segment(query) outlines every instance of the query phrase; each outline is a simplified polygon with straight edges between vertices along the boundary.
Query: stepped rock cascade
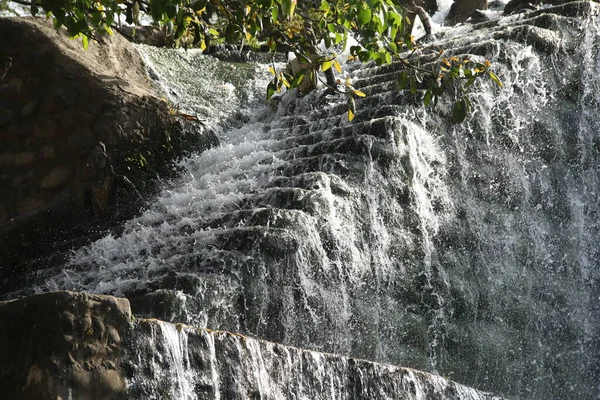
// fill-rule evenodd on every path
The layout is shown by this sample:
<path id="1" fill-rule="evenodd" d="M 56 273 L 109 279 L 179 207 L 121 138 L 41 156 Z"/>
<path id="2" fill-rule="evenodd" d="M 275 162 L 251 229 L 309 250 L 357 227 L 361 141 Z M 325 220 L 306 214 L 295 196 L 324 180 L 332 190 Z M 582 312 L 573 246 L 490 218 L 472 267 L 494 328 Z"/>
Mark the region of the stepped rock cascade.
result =
<path id="1" fill-rule="evenodd" d="M 135 326 L 130 344 L 132 349 L 125 364 L 131 375 L 128 394 L 130 398 L 151 399 L 173 398 L 180 399 L 233 399 L 244 398 L 279 399 L 291 398 L 306 399 L 405 399 L 409 400 L 448 399 L 475 400 L 501 400 L 501 398 L 466 387 L 435 375 L 415 370 L 310 351 L 258 340 L 227 332 L 200 329 L 153 320 L 140 320 Z"/>
<path id="2" fill-rule="evenodd" d="M 419 99 L 393 89 L 396 64 L 353 70 L 353 84 L 368 95 L 357 103 L 356 120 L 347 123 L 346 104 L 314 93 L 302 99 L 282 96 L 276 113 L 260 112 L 243 124 L 226 124 L 220 146 L 182 160 L 182 178 L 168 186 L 144 214 L 128 222 L 120 236 L 111 235 L 78 250 L 60 273 L 43 275 L 35 288 L 40 291 L 63 289 L 120 295 L 129 298 L 134 314 L 241 333 L 283 344 L 431 371 L 476 388 L 510 397 L 528 399 L 591 399 L 600 396 L 599 206 L 600 131 L 599 108 L 598 5 L 588 2 L 577 2 L 472 26 L 467 25 L 440 32 L 434 45 L 475 60 L 491 59 L 506 87 L 499 89 L 491 82 L 476 83 L 471 114 L 463 125 L 450 125 L 451 104 L 444 99 L 435 112 L 423 109 Z M 184 348 L 196 337 L 184 339 L 180 335 L 171 348 L 186 365 Z M 180 370 L 179 394 L 188 390 L 187 370 Z M 166 340 L 176 333 L 164 327 L 154 331 Z"/>
<path id="3" fill-rule="evenodd" d="M 193 400 L 198 399 L 261 399 L 276 400 L 288 398 L 303 399 L 373 399 L 450 400 L 458 398 L 465 400 L 502 400 L 497 397 L 426 372 L 301 349 L 251 338 L 235 333 L 203 329 L 151 319 L 134 319 L 127 299 L 65 291 L 57 291 L 29 296 L 14 301 L 0 302 L 0 317 L 9 324 L 0 333 L 0 385 L 4 398 L 17 399 L 167 399 Z"/>

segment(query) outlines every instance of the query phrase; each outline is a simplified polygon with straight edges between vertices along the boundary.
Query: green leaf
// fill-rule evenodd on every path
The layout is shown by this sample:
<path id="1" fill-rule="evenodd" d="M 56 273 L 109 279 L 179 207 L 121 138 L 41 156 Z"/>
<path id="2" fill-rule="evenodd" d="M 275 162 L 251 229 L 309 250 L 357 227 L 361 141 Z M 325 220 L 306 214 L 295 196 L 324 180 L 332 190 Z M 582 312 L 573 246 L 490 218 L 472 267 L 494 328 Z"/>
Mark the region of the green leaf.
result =
<path id="1" fill-rule="evenodd" d="M 282 9 L 283 13 L 285 14 L 287 18 L 291 18 L 294 14 L 296 4 L 296 0 L 283 0 L 281 1 Z"/>
<path id="2" fill-rule="evenodd" d="M 165 8 L 165 12 L 168 18 L 171 19 L 175 17 L 177 13 L 177 10 L 175 6 L 173 5 L 166 5 Z"/>
<path id="3" fill-rule="evenodd" d="M 357 18 L 360 25 L 366 25 L 371 21 L 372 17 L 372 11 L 369 9 L 362 9 L 358 14 Z"/>
<path id="4" fill-rule="evenodd" d="M 290 85 L 291 88 L 294 88 L 300 85 L 304 78 L 306 73 L 306 70 L 300 70 L 296 75 Z"/>
<path id="5" fill-rule="evenodd" d="M 196 1 L 193 5 L 192 8 L 194 12 L 197 12 L 201 10 L 206 6 L 207 2 L 207 0 L 198 0 L 200 1 Z"/>
<path id="6" fill-rule="evenodd" d="M 391 64 L 392 60 L 392 57 L 390 53 L 386 51 L 384 54 L 385 60 L 385 61 L 387 64 Z"/>
<path id="7" fill-rule="evenodd" d="M 406 70 L 404 70 L 400 72 L 398 77 L 396 81 L 397 85 L 397 90 L 402 90 L 405 88 L 408 81 L 408 71 Z"/>
<path id="8" fill-rule="evenodd" d="M 268 100 L 274 95 L 277 90 L 277 85 L 278 83 L 276 78 L 269 82 L 267 89 L 267 93 L 266 98 Z"/>
<path id="9" fill-rule="evenodd" d="M 461 123 L 465 120 L 467 112 L 467 103 L 464 98 L 458 101 L 454 104 L 452 118 L 452 123 L 456 124 L 460 124 Z"/>
<path id="10" fill-rule="evenodd" d="M 164 3 L 160 0 L 150 0 L 150 5 L 153 21 L 161 21 L 163 16 L 164 10 Z"/>
<path id="11" fill-rule="evenodd" d="M 348 121 L 352 121 L 354 118 L 356 113 L 356 109 L 354 100 L 352 96 L 350 95 L 348 95 L 348 103 L 347 101 L 348 109 Z"/>
<path id="12" fill-rule="evenodd" d="M 426 91 L 423 102 L 425 107 L 429 106 L 430 103 L 432 99 L 433 95 L 433 93 L 431 89 L 430 89 Z"/>
<path id="13" fill-rule="evenodd" d="M 349 120 L 351 121 L 354 117 L 354 116 L 356 113 L 356 107 L 355 102 L 352 96 L 350 95 L 348 95 L 348 101 L 347 101 L 349 116 Z M 352 119 L 350 117 L 351 113 L 352 115 Z"/>
<path id="14" fill-rule="evenodd" d="M 337 60 L 336 59 L 333 63 L 334 66 L 337 72 L 341 74 L 342 73 L 342 69 L 341 66 Z"/>
<path id="15" fill-rule="evenodd" d="M 226 29 L 225 34 L 225 40 L 230 43 L 233 42 L 235 31 L 235 27 L 233 24 L 229 24 Z"/>
<path id="16" fill-rule="evenodd" d="M 503 84 L 499 78 L 491 71 L 488 71 L 488 74 L 491 79 L 496 83 L 498 87 L 503 88 L 504 85 Z"/>
<path id="17" fill-rule="evenodd" d="M 326 60 L 328 61 L 324 61 L 321 65 L 321 70 L 324 72 L 328 70 L 332 67 L 333 63 L 333 60 Z"/>
<path id="18" fill-rule="evenodd" d="M 413 76 L 411 76 L 410 79 L 410 90 L 412 95 L 416 95 L 418 90 L 417 83 L 418 85 L 417 79 Z"/>

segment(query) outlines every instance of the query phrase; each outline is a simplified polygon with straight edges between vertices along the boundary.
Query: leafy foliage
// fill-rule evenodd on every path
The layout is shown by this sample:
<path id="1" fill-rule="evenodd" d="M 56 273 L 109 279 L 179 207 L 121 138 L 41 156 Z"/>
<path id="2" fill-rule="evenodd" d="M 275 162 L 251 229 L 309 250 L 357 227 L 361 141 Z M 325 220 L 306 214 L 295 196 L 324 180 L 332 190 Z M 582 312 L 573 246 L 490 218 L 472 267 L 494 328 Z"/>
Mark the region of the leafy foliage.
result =
<path id="1" fill-rule="evenodd" d="M 466 92 L 477 78 L 486 75 L 500 86 L 501 82 L 491 70 L 489 62 L 478 63 L 452 58 L 442 58 L 442 52 L 437 53 L 438 63 L 429 62 L 427 68 L 420 65 L 422 56 L 432 54 L 417 48 L 398 0 L 157 0 L 15 0 L 19 3 L 29 5 L 33 15 L 43 12 L 52 17 L 56 27 L 65 26 L 72 37 L 82 37 L 83 46 L 87 47 L 89 39 L 99 34 L 111 33 L 116 23 L 123 15 L 128 23 L 138 23 L 141 11 L 150 15 L 155 22 L 161 25 L 177 40 L 186 39 L 204 51 L 215 41 L 240 44 L 249 43 L 266 45 L 271 51 L 282 50 L 295 53 L 297 58 L 310 67 L 299 71 L 294 75 L 271 68 L 273 79 L 268 87 L 267 98 L 284 88 L 295 88 L 317 71 L 342 70 L 335 53 L 345 48 L 351 36 L 358 42 L 349 48 L 352 57 L 364 62 L 371 61 L 379 65 L 397 60 L 403 65 L 397 79 L 397 89 L 408 88 L 414 96 L 426 85 L 423 101 L 426 106 L 435 105 L 439 97 L 451 88 L 459 94 L 454 108 L 453 121 L 458 123 L 463 121 L 471 105 Z M 354 98 L 366 95 L 354 88 L 349 80 L 342 79 L 330 88 L 347 96 L 349 120 L 356 114 Z M 318 43 L 324 43 L 325 51 L 317 49 Z"/>

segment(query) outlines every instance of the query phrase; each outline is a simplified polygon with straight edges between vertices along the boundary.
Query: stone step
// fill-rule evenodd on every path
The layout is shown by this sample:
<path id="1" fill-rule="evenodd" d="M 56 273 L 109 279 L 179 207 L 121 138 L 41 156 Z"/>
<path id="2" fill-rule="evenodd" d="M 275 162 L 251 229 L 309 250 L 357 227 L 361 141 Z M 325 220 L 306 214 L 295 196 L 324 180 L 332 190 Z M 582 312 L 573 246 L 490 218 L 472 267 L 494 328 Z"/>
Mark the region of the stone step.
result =
<path id="1" fill-rule="evenodd" d="M 303 130 L 292 130 L 278 129 L 274 134 L 279 140 L 273 149 L 280 150 L 291 149 L 297 146 L 308 145 L 312 145 L 323 141 L 349 137 L 366 136 L 371 136 L 383 139 L 390 139 L 394 137 L 394 130 L 397 129 L 397 124 L 393 116 L 385 116 L 367 121 L 364 121 L 317 131 Z"/>
<path id="2" fill-rule="evenodd" d="M 277 399 L 292 396 L 299 398 L 359 400 L 376 399 L 502 400 L 495 396 L 422 371 L 284 345 L 234 333 L 165 322 L 155 319 L 134 318 L 132 311 L 154 308 L 154 316 L 163 313 L 171 317 L 169 307 L 183 300 L 177 290 L 159 290 L 147 296 L 142 295 L 130 301 L 124 298 L 63 291 L 36 295 L 0 304 L 0 317 L 11 324 L 0 340 L 0 369 L 5 379 L 3 394 L 8 398 L 18 398 L 24 392 L 35 398 L 78 398 L 143 399 L 166 398 L 220 398 L 235 399 L 250 398 Z M 42 377 L 55 384 L 41 385 L 35 377 Z M 174 280 L 183 279 L 190 274 L 171 275 Z M 193 280 L 179 285 L 184 291 L 186 284 L 194 285 Z"/>

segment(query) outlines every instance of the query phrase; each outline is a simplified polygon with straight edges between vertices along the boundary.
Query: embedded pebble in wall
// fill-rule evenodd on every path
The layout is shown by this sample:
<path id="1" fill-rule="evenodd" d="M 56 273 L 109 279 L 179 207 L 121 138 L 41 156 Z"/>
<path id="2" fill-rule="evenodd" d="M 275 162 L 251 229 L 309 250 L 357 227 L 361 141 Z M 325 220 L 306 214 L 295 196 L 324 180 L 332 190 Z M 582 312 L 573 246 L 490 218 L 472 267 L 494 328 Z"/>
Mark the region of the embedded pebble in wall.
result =
<path id="1" fill-rule="evenodd" d="M 16 167 L 22 167 L 32 165 L 35 160 L 35 155 L 31 152 L 24 152 L 20 153 L 14 154 L 13 162 L 13 166 Z"/>
<path id="2" fill-rule="evenodd" d="M 16 156 L 12 153 L 2 153 L 4 154 L 0 154 L 0 167 L 6 168 L 7 167 L 12 167 L 14 163 L 14 156 Z"/>
<path id="3" fill-rule="evenodd" d="M 54 147 L 50 146 L 44 146 L 40 151 L 40 157 L 45 160 L 48 160 L 54 158 L 56 155 L 56 150 Z"/>
<path id="4" fill-rule="evenodd" d="M 71 175 L 71 171 L 69 167 L 65 166 L 61 166 L 54 168 L 51 172 L 46 175 L 42 181 L 41 186 L 43 189 L 52 190 L 58 189 L 66 184 L 69 180 L 69 176 Z"/>
<path id="5" fill-rule="evenodd" d="M 56 93 L 50 97 L 46 102 L 44 106 L 47 112 L 52 113 L 63 111 L 69 108 L 73 105 L 73 102 L 68 94 L 64 93 Z"/>
<path id="6" fill-rule="evenodd" d="M 43 208 L 44 204 L 44 199 L 29 197 L 19 202 L 16 206 L 17 212 L 22 215 L 32 213 L 38 211 Z"/>
<path id="7" fill-rule="evenodd" d="M 12 120 L 14 115 L 13 111 L 9 108 L 0 108 L 0 126 L 2 126 L 7 124 Z"/>
<path id="8" fill-rule="evenodd" d="M 22 107 L 21 111 L 21 115 L 24 117 L 31 116 L 34 112 L 37 106 L 38 102 L 38 101 L 34 99 Z"/>
<path id="9" fill-rule="evenodd" d="M 67 144 L 71 149 L 82 152 L 86 152 L 94 147 L 96 143 L 96 139 L 93 134 L 89 129 L 87 129 L 80 132 L 77 132 L 71 135 L 67 139 Z"/>
<path id="10" fill-rule="evenodd" d="M 43 119 L 36 123 L 33 128 L 33 132 L 35 137 L 40 139 L 53 137 L 58 136 L 61 132 L 60 128 L 56 122 L 50 119 Z"/>

